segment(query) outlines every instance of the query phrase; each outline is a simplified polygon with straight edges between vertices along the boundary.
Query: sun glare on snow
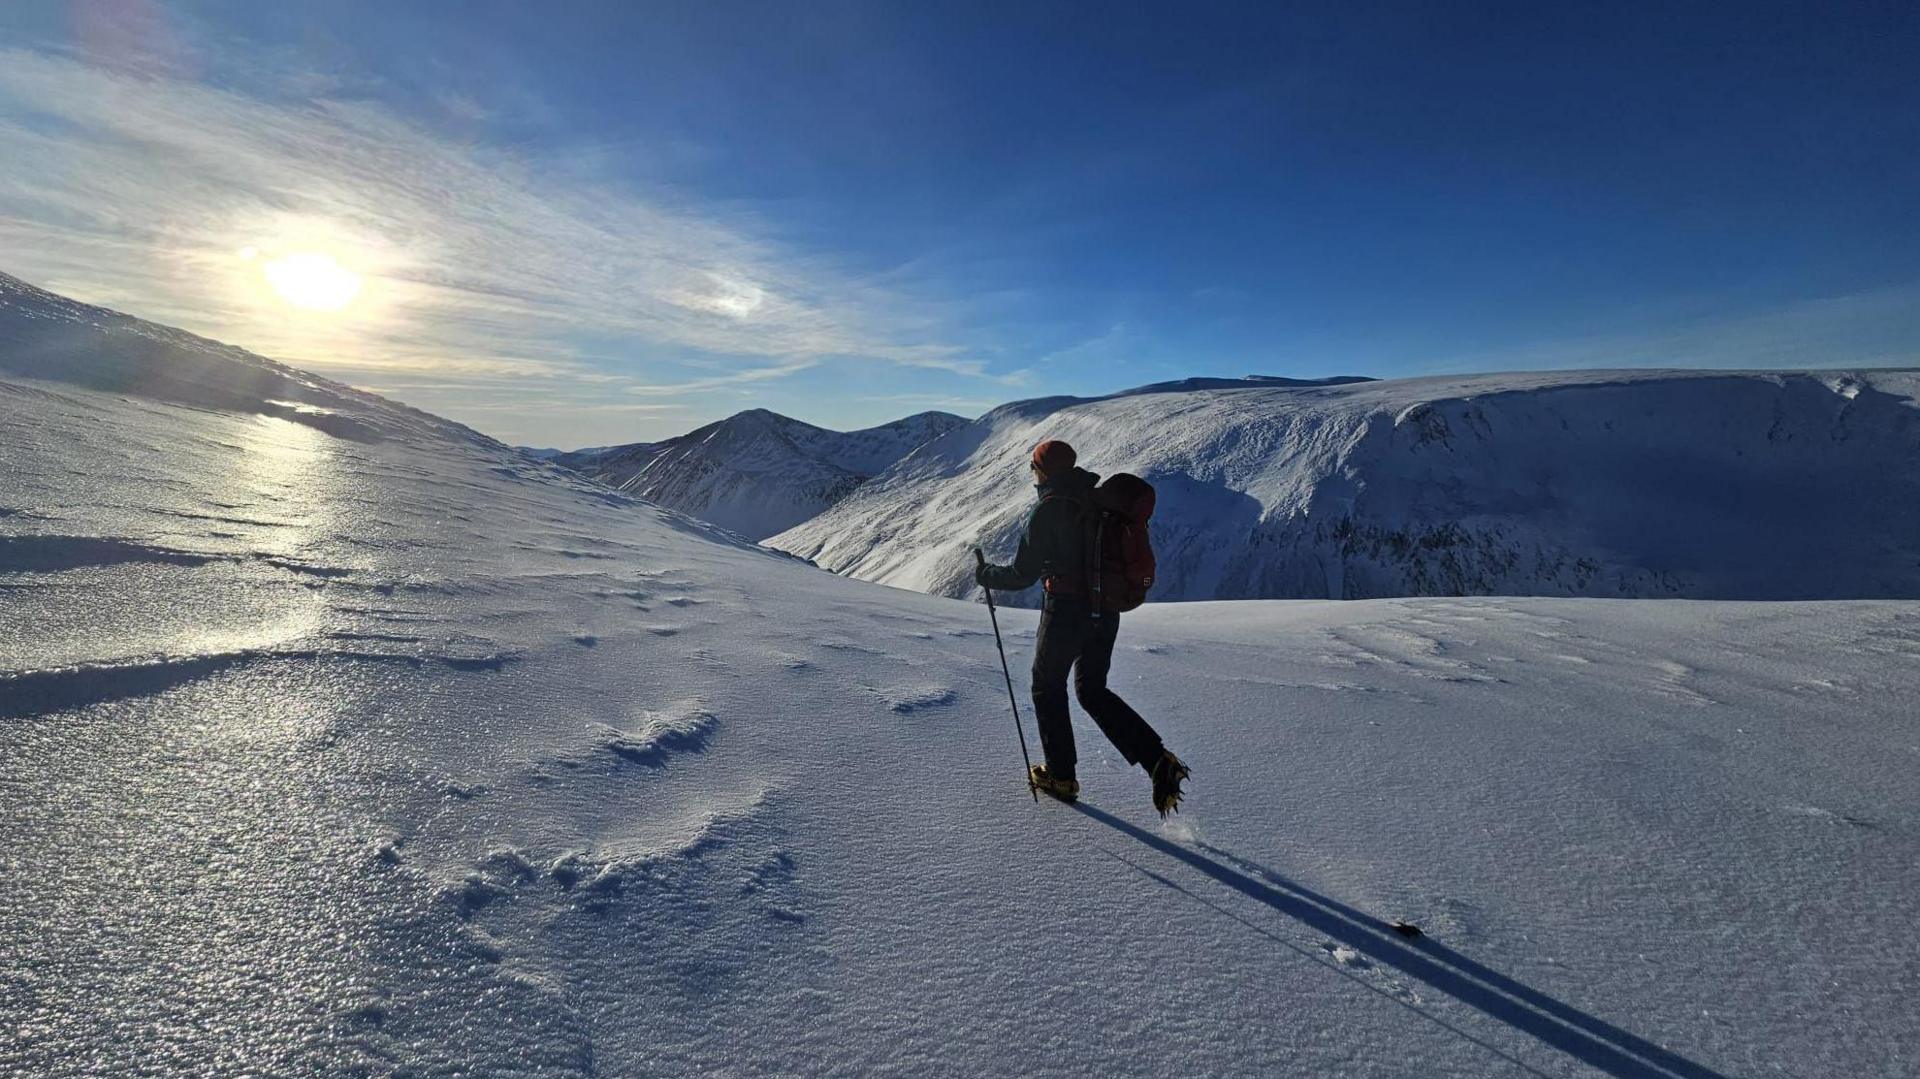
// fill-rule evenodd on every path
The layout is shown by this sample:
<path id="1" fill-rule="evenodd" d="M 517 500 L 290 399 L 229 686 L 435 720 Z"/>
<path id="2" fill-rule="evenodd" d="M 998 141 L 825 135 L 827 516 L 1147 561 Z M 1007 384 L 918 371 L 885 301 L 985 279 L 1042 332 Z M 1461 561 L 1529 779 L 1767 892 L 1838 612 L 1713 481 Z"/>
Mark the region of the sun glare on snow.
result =
<path id="1" fill-rule="evenodd" d="M 362 278 L 339 264 L 332 256 L 321 252 L 291 252 L 263 263 L 261 269 L 266 280 L 280 297 L 293 306 L 312 311 L 338 311 L 347 306 L 361 290 Z M 258 254 L 249 247 L 241 252 L 242 257 L 250 260 Z"/>

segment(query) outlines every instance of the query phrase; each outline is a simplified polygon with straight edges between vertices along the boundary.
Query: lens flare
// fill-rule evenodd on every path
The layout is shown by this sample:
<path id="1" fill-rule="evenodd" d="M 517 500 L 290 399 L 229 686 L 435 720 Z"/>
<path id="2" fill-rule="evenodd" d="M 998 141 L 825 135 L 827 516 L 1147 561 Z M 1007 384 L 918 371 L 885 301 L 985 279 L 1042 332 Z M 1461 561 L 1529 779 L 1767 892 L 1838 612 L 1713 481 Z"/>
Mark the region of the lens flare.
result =
<path id="1" fill-rule="evenodd" d="M 261 269 L 267 281 L 281 298 L 295 307 L 316 311 L 338 311 L 347 306 L 359 292 L 362 284 L 361 277 L 343 267 L 330 255 L 319 252 L 294 252 L 266 262 Z"/>

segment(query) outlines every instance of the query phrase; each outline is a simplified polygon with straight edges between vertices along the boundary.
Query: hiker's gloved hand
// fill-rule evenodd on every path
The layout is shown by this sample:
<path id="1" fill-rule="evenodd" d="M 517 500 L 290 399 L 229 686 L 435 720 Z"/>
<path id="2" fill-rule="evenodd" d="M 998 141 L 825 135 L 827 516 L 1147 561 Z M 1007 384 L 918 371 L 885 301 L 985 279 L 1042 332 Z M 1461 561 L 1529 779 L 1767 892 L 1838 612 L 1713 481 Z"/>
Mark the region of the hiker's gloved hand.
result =
<path id="1" fill-rule="evenodd" d="M 983 562 L 977 565 L 974 576 L 977 585 L 984 588 L 990 587 L 990 573 L 993 567 L 989 564 Z"/>

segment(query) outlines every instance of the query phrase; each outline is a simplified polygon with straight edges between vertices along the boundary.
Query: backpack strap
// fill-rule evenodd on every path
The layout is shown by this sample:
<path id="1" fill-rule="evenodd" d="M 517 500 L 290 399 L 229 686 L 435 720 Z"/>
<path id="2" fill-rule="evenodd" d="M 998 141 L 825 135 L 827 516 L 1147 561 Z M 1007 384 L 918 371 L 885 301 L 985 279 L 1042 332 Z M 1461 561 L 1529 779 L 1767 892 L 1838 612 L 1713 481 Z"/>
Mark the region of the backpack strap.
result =
<path id="1" fill-rule="evenodd" d="M 1095 506 L 1091 508 L 1097 516 L 1093 530 L 1092 541 L 1086 554 L 1089 607 L 1091 619 L 1100 620 L 1105 612 L 1104 577 L 1104 536 L 1109 514 Z"/>
<path id="2" fill-rule="evenodd" d="M 1102 588 L 1100 568 L 1100 553 L 1105 516 L 1097 502 L 1091 496 L 1063 491 L 1049 491 L 1040 498 L 1041 505 L 1057 500 L 1067 501 L 1077 509 L 1079 517 L 1077 529 L 1084 550 L 1082 556 L 1083 594 L 1087 596 L 1093 617 L 1097 619 L 1102 609 Z"/>

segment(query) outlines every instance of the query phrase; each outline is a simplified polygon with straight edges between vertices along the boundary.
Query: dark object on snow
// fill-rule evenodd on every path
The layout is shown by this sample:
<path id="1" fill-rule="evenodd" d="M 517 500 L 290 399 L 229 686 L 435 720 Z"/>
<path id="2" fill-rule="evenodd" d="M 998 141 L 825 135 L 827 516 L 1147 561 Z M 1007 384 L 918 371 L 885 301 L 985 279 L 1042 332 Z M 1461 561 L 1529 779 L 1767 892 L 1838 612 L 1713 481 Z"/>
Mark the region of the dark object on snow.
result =
<path id="1" fill-rule="evenodd" d="M 1129 763 L 1150 769 L 1165 751 L 1159 736 L 1136 711 L 1106 685 L 1120 622 L 1117 613 L 1094 619 L 1085 596 L 1057 593 L 1046 596 L 1037 632 L 1032 668 L 1032 694 L 1044 759 L 1054 776 L 1076 778 L 1077 755 L 1071 730 L 1067 685 L 1071 672 L 1075 698 Z"/>
<path id="2" fill-rule="evenodd" d="M 1191 771 L 1172 751 L 1163 749 L 1160 758 L 1148 769 L 1153 783 L 1153 799 L 1155 807 L 1163 819 L 1177 811 L 1183 796 L 1182 782 L 1191 775 Z"/>
<path id="3" fill-rule="evenodd" d="M 1024 760 L 1029 772 L 1030 790 L 1037 804 L 1037 791 L 1033 789 L 1032 773 L 1035 768 L 1031 763 L 1024 737 L 1024 728 L 1018 715 L 1017 700 L 1011 681 L 1010 672 L 997 622 L 997 614 L 994 607 L 990 589 L 985 589 L 989 612 L 1008 690 L 1010 702 Z M 976 546 L 977 573 L 984 572 L 987 565 L 982 551 Z"/>
<path id="4" fill-rule="evenodd" d="M 1403 920 L 1396 920 L 1390 924 L 1390 928 L 1401 936 L 1409 938 L 1416 938 L 1424 935 L 1423 931 L 1418 926 Z"/>
<path id="5" fill-rule="evenodd" d="M 1029 767 L 1029 779 L 1032 789 L 1040 793 L 1046 793 L 1056 799 L 1069 804 L 1076 802 L 1080 787 L 1077 780 L 1070 778 L 1058 778 L 1049 773 L 1045 765 L 1035 765 Z"/>
<path id="6" fill-rule="evenodd" d="M 989 565 L 977 551 L 976 581 L 984 588 L 1023 589 L 1044 576 L 1047 584 L 1032 666 L 1032 695 L 1046 770 L 1057 780 L 1075 780 L 1077 760 L 1067 701 L 1067 680 L 1071 673 L 1076 699 L 1130 764 L 1140 765 L 1151 777 L 1166 752 L 1161 739 L 1148 723 L 1106 685 L 1120 621 L 1119 610 L 1089 594 L 1089 523 L 1106 513 L 1095 502 L 1096 475 L 1076 466 L 1063 474 L 1049 475 L 1036 487 L 1042 501 L 1032 514 L 1012 565 Z M 1113 505 L 1138 516 L 1143 546 L 1145 518 L 1152 513 L 1152 487 L 1132 477 L 1114 489 Z M 1180 780 L 1188 773 L 1175 759 L 1179 774 L 1155 783 L 1155 807 L 1178 805 Z M 1151 574 L 1150 549 L 1145 562 Z"/>

